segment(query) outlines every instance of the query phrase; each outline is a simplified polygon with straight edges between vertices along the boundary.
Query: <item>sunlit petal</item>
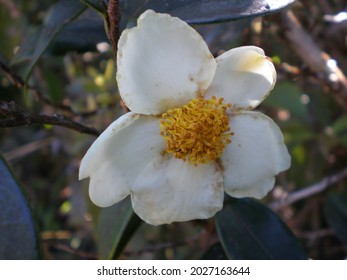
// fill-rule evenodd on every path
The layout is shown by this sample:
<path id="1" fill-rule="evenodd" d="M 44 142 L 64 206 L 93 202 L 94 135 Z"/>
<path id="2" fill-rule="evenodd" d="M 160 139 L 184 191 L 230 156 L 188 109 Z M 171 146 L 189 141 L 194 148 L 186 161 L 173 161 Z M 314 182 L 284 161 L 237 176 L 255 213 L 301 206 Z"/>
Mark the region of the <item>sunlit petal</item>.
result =
<path id="1" fill-rule="evenodd" d="M 267 194 L 273 187 L 275 181 L 274 176 L 290 167 L 290 157 L 283 141 L 283 136 L 277 125 L 268 117 L 261 113 L 255 112 L 245 112 L 234 116 L 230 119 L 231 129 L 234 133 L 231 144 L 226 149 L 221 159 L 222 166 L 224 167 L 224 183 L 225 191 L 230 195 L 234 197 L 248 197 L 261 198 Z"/>
<path id="2" fill-rule="evenodd" d="M 205 95 L 206 99 L 213 96 L 222 97 L 227 102 L 237 106 L 237 107 L 252 108 L 256 107 L 268 94 L 272 89 L 276 81 L 276 72 L 272 62 L 269 61 L 265 55 L 263 50 L 254 46 L 246 46 L 229 50 L 216 58 L 217 64 L 217 69 L 213 81 Z"/>
<path id="3" fill-rule="evenodd" d="M 90 148 L 82 160 L 80 167 L 79 175 L 80 179 L 90 177 L 89 193 L 92 200 L 96 205 L 103 207 L 109 206 L 121 200 L 130 194 L 130 190 L 138 175 L 151 159 L 157 156 L 165 147 L 165 143 L 159 134 L 159 124 L 157 118 L 145 117 L 133 113 L 129 113 L 124 115 L 111 124 L 99 137 Z"/>
<path id="4" fill-rule="evenodd" d="M 181 160 L 165 155 L 156 158 L 146 167 L 136 180 L 132 194 L 132 201 L 134 210 L 145 222 L 155 225 L 167 223 L 171 223 L 175 221 L 186 221 L 194 219 L 205 219 L 211 217 L 222 208 L 224 191 L 223 190 L 222 176 L 220 170 L 214 162 L 195 166 Z"/>
<path id="5" fill-rule="evenodd" d="M 160 114 L 171 108 L 182 106 L 191 99 L 196 97 L 209 86 L 215 73 L 216 63 L 205 42 L 195 30 L 183 21 L 165 14 L 159 14 L 152 11 L 147 11 L 139 17 L 137 27 L 124 31 L 120 38 L 118 46 L 118 56 L 117 60 L 118 66 L 117 79 L 120 93 L 124 102 L 133 112 L 145 114 Z"/>

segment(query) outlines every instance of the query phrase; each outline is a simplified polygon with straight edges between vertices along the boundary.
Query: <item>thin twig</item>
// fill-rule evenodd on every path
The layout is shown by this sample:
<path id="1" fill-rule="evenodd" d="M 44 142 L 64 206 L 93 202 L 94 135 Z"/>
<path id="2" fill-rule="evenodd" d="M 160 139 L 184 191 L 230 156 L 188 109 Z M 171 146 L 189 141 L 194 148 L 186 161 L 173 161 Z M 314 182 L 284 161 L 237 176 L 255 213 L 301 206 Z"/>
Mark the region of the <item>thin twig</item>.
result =
<path id="1" fill-rule="evenodd" d="M 323 228 L 325 229 L 320 229 L 313 231 L 296 231 L 295 234 L 298 238 L 302 238 L 307 239 L 311 241 L 314 241 L 321 238 L 334 235 L 334 233 L 332 229 L 328 228 Z"/>
<path id="2" fill-rule="evenodd" d="M 110 0 L 108 4 L 107 10 L 108 20 L 108 27 L 109 25 L 108 36 L 110 41 L 112 45 L 113 50 L 116 60 L 117 54 L 117 48 L 119 36 L 120 35 L 119 28 L 120 15 L 119 8 L 119 0 Z"/>
<path id="3" fill-rule="evenodd" d="M 24 126 L 34 124 L 46 124 L 62 126 L 68 128 L 75 130 L 81 133 L 91 134 L 92 135 L 99 136 L 100 134 L 96 129 L 89 127 L 85 126 L 70 119 L 63 115 L 56 114 L 51 116 L 51 115 L 38 114 L 33 112 L 28 111 L 18 106 L 13 102 L 8 102 L 0 101 L 0 115 L 5 116 L 5 119 L 0 119 L 0 127 L 11 127 Z"/>
<path id="4" fill-rule="evenodd" d="M 347 168 L 346 168 L 341 171 L 333 175 L 326 177 L 322 180 L 319 182 L 299 190 L 291 193 L 287 196 L 281 199 L 274 201 L 269 204 L 269 207 L 273 209 L 273 210 L 277 210 L 283 207 L 291 204 L 298 201 L 319 193 L 336 183 L 347 177 Z"/>
<path id="5" fill-rule="evenodd" d="M 55 241 L 55 242 L 50 241 L 46 241 L 47 244 L 48 242 L 48 245 L 54 248 L 65 252 L 73 255 L 78 256 L 85 259 L 97 260 L 97 259 L 96 255 L 91 253 L 78 250 L 74 249 L 71 247 L 67 245 L 60 242 Z"/>
<path id="6" fill-rule="evenodd" d="M 71 114 L 77 116 L 85 117 L 93 115 L 97 112 L 96 111 L 84 112 L 78 112 L 74 111 L 71 107 L 63 104 L 54 104 L 51 100 L 47 98 L 36 88 L 30 85 L 26 85 L 24 81 L 20 76 L 15 73 L 6 65 L 2 62 L 0 60 L 0 69 L 1 71 L 10 82 L 15 86 L 20 89 L 22 89 L 26 88 L 26 89 L 31 91 L 36 99 L 38 101 L 44 104 L 49 106 Z"/>
<path id="7" fill-rule="evenodd" d="M 51 145 L 54 139 L 53 137 L 50 137 L 43 139 L 26 144 L 7 152 L 2 154 L 2 155 L 8 162 L 16 160 L 24 157 L 30 154 L 47 146 Z"/>

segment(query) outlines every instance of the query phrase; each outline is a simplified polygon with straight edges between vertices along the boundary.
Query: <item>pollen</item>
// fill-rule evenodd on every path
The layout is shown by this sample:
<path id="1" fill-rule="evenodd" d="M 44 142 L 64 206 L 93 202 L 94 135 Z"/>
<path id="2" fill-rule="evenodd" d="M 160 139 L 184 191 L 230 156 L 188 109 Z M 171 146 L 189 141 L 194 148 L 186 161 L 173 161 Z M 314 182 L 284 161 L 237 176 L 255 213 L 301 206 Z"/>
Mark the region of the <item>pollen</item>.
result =
<path id="1" fill-rule="evenodd" d="M 186 161 L 194 165 L 207 163 L 216 159 L 222 155 L 224 149 L 231 141 L 232 132 L 230 132 L 230 128 L 227 111 L 231 106 L 231 104 L 224 104 L 222 98 L 218 99 L 214 97 L 207 100 L 200 98 L 194 99 L 182 107 L 172 109 L 163 114 L 160 123 L 160 133 L 167 143 L 166 151 L 172 154 L 177 158 Z"/>

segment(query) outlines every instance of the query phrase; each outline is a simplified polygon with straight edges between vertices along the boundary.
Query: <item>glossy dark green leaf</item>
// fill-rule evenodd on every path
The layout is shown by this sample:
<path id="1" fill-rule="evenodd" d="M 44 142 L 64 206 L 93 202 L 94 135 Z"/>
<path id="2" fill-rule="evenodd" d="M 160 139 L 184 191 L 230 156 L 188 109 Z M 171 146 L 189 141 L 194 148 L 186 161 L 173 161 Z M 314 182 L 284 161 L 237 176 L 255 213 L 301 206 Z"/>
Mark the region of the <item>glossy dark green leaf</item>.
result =
<path id="1" fill-rule="evenodd" d="M 93 9 L 99 13 L 104 17 L 106 16 L 107 12 L 107 5 L 105 1 L 101 0 L 81 0 L 81 2 Z"/>
<path id="2" fill-rule="evenodd" d="M 87 7 L 77 0 L 62 0 L 53 5 L 47 16 L 44 24 L 41 28 L 24 40 L 18 51 L 12 61 L 12 65 L 16 66 L 20 65 L 21 74 L 25 80 L 27 80 L 35 64 L 62 28 L 68 24 L 82 13 Z"/>
<path id="3" fill-rule="evenodd" d="M 170 13 L 171 15 L 176 16 L 192 24 L 211 23 L 238 19 L 241 18 L 258 16 L 263 15 L 277 11 L 296 1 L 294 0 L 211 0 L 179 0 L 175 1 L 169 0 L 124 0 L 120 2 L 122 20 L 123 26 L 132 18 L 137 17 L 144 11 L 148 9 L 152 9 L 158 12 Z"/>
<path id="4" fill-rule="evenodd" d="M 293 234 L 274 212 L 262 204 L 251 199 L 236 199 L 232 198 L 225 206 L 223 210 L 216 215 L 217 227 L 221 242 L 226 253 L 230 259 L 268 259 L 308 259 L 298 241 Z"/>
<path id="5" fill-rule="evenodd" d="M 133 212 L 131 203 L 130 198 L 127 198 L 122 201 L 110 207 L 102 209 L 99 218 L 97 229 L 97 240 L 99 251 L 99 259 L 117 259 L 127 243 L 130 239 L 133 234 L 141 223 L 141 221 Z"/>
<path id="6" fill-rule="evenodd" d="M 18 67 L 17 72 L 27 80 L 34 66 L 40 57 L 48 48 L 54 54 L 61 54 L 71 50 L 84 51 L 94 51 L 97 43 L 103 41 L 108 41 L 105 30 L 105 26 L 102 18 L 106 18 L 106 1 L 100 0 L 62 0 L 52 6 L 44 25 L 24 40 L 12 61 L 12 65 Z M 202 1 L 192 0 L 180 0 L 176 1 L 164 0 L 122 0 L 120 4 L 121 21 L 120 26 L 121 31 L 130 23 L 134 24 L 137 17 L 143 12 L 148 9 L 152 9 L 158 12 L 165 12 L 177 16 L 191 24 L 226 21 L 241 18 L 257 16 L 277 11 L 294 2 L 294 0 L 273 1 L 265 0 L 234 0 L 230 1 L 222 0 L 206 0 Z M 88 6 L 98 12 L 103 17 L 98 17 L 93 11 L 89 10 L 86 15 L 79 16 Z"/>
<path id="7" fill-rule="evenodd" d="M 334 231 L 337 237 L 345 244 L 347 244 L 347 192 L 342 193 L 338 192 L 330 195 L 326 200 L 324 206 L 324 211 L 325 217 L 328 223 Z"/>
<path id="8" fill-rule="evenodd" d="M 34 222 L 28 202 L 22 190 L 15 177 L 7 165 L 4 159 L 0 155 L 0 259 L 9 259 L 13 260 L 18 259 L 38 259 L 40 256 L 39 244 L 36 230 Z"/>
<path id="9" fill-rule="evenodd" d="M 60 54 L 64 54 L 69 51 L 81 52 L 79 53 L 90 51 L 95 51 L 98 49 L 96 47 L 98 43 L 103 42 L 108 42 L 109 40 L 106 34 L 104 24 L 103 18 L 98 15 L 94 10 L 90 9 L 84 12 L 73 21 L 69 24 L 64 27 L 54 39 L 48 49 L 49 53 L 55 55 Z"/>

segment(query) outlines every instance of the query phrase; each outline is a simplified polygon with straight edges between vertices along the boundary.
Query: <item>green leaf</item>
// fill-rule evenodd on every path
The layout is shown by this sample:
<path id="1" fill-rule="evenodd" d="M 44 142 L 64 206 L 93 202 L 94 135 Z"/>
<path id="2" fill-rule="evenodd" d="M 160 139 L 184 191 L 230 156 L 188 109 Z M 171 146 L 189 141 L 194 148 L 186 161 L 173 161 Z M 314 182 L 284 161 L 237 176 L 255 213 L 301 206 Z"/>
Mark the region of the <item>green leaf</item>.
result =
<path id="1" fill-rule="evenodd" d="M 346 147 L 347 147 L 347 116 L 345 115 L 343 115 L 341 116 L 335 120 L 332 126 L 333 134 L 336 138 L 334 143 L 336 142 L 340 143 Z"/>
<path id="2" fill-rule="evenodd" d="M 18 41 L 20 38 L 18 32 L 9 32 L 9 30 L 21 30 L 21 17 L 13 17 L 13 14 L 11 12 L 11 5 L 6 5 L 2 3 L 0 11 L 0 32 L 1 50 L 0 59 L 3 61 L 10 59 L 13 55 L 13 50 L 18 43 Z"/>
<path id="3" fill-rule="evenodd" d="M 293 234 L 284 223 L 280 220 L 278 216 L 268 208 L 260 203 L 247 198 L 243 199 L 239 199 L 231 198 L 231 201 L 227 203 L 223 210 L 216 215 L 217 227 L 221 242 L 226 253 L 230 259 L 307 259 L 307 258 L 300 244 Z"/>
<path id="4" fill-rule="evenodd" d="M 20 66 L 21 74 L 25 81 L 27 81 L 34 66 L 38 60 L 62 28 L 68 24 L 81 14 L 87 7 L 77 0 L 62 0 L 52 6 L 52 7 L 46 18 L 44 25 L 24 41 L 12 61 L 12 66 Z"/>
<path id="5" fill-rule="evenodd" d="M 287 143 L 295 144 L 302 143 L 306 141 L 314 140 L 316 141 L 317 136 L 311 127 L 306 123 L 296 120 L 290 120 L 285 122 L 281 123 L 281 129 L 283 130 L 285 138 Z"/>
<path id="6" fill-rule="evenodd" d="M 293 83 L 289 82 L 281 82 L 277 83 L 275 87 L 268 97 L 264 101 L 264 105 L 275 108 L 281 108 L 286 109 L 290 112 L 292 116 L 299 120 L 303 121 L 307 123 L 310 119 L 307 107 L 302 100 L 303 93 L 302 89 Z"/>
<path id="7" fill-rule="evenodd" d="M 0 233 L 0 259 L 36 259 L 40 258 L 40 253 L 37 233 L 31 211 L 27 200 L 13 173 L 7 165 L 4 159 L 0 155 Z"/>
<path id="8" fill-rule="evenodd" d="M 334 231 L 337 237 L 345 244 L 347 244 L 347 193 L 336 192 L 328 196 L 325 202 L 324 207 L 324 214 L 327 221 L 330 226 Z"/>
<path id="9" fill-rule="evenodd" d="M 336 135 L 341 136 L 347 134 L 347 117 L 346 115 L 342 115 L 342 116 L 335 120 L 332 126 L 333 131 Z"/>
<path id="10" fill-rule="evenodd" d="M 131 203 L 130 198 L 127 198 L 122 201 L 110 207 L 102 209 L 99 218 L 97 229 L 97 240 L 99 251 L 99 259 L 117 259 L 127 243 L 129 241 L 133 234 L 141 223 L 141 221 L 133 212 Z"/>
<path id="11" fill-rule="evenodd" d="M 105 18 L 107 14 L 107 7 L 106 3 L 102 0 L 81 0 L 84 4 L 90 7 L 99 13 Z"/>
<path id="12" fill-rule="evenodd" d="M 88 9 L 79 16 L 73 21 L 64 27 L 59 33 L 49 46 L 48 50 L 50 54 L 57 55 L 64 54 L 69 51 L 76 51 L 80 53 L 90 51 L 95 51 L 98 49 L 96 47 L 98 43 L 103 42 L 108 42 L 109 40 L 105 31 L 104 22 L 103 20 L 94 10 Z"/>
<path id="13" fill-rule="evenodd" d="M 124 0 L 120 2 L 122 19 L 121 24 L 125 26 L 130 19 L 138 16 L 147 9 L 152 9 L 157 12 L 164 12 L 180 18 L 191 24 L 209 23 L 233 20 L 248 17 L 253 17 L 275 12 L 295 2 L 295 0 L 280 0 L 276 1 L 256 0 L 179 0 L 175 1 L 169 0 Z"/>

